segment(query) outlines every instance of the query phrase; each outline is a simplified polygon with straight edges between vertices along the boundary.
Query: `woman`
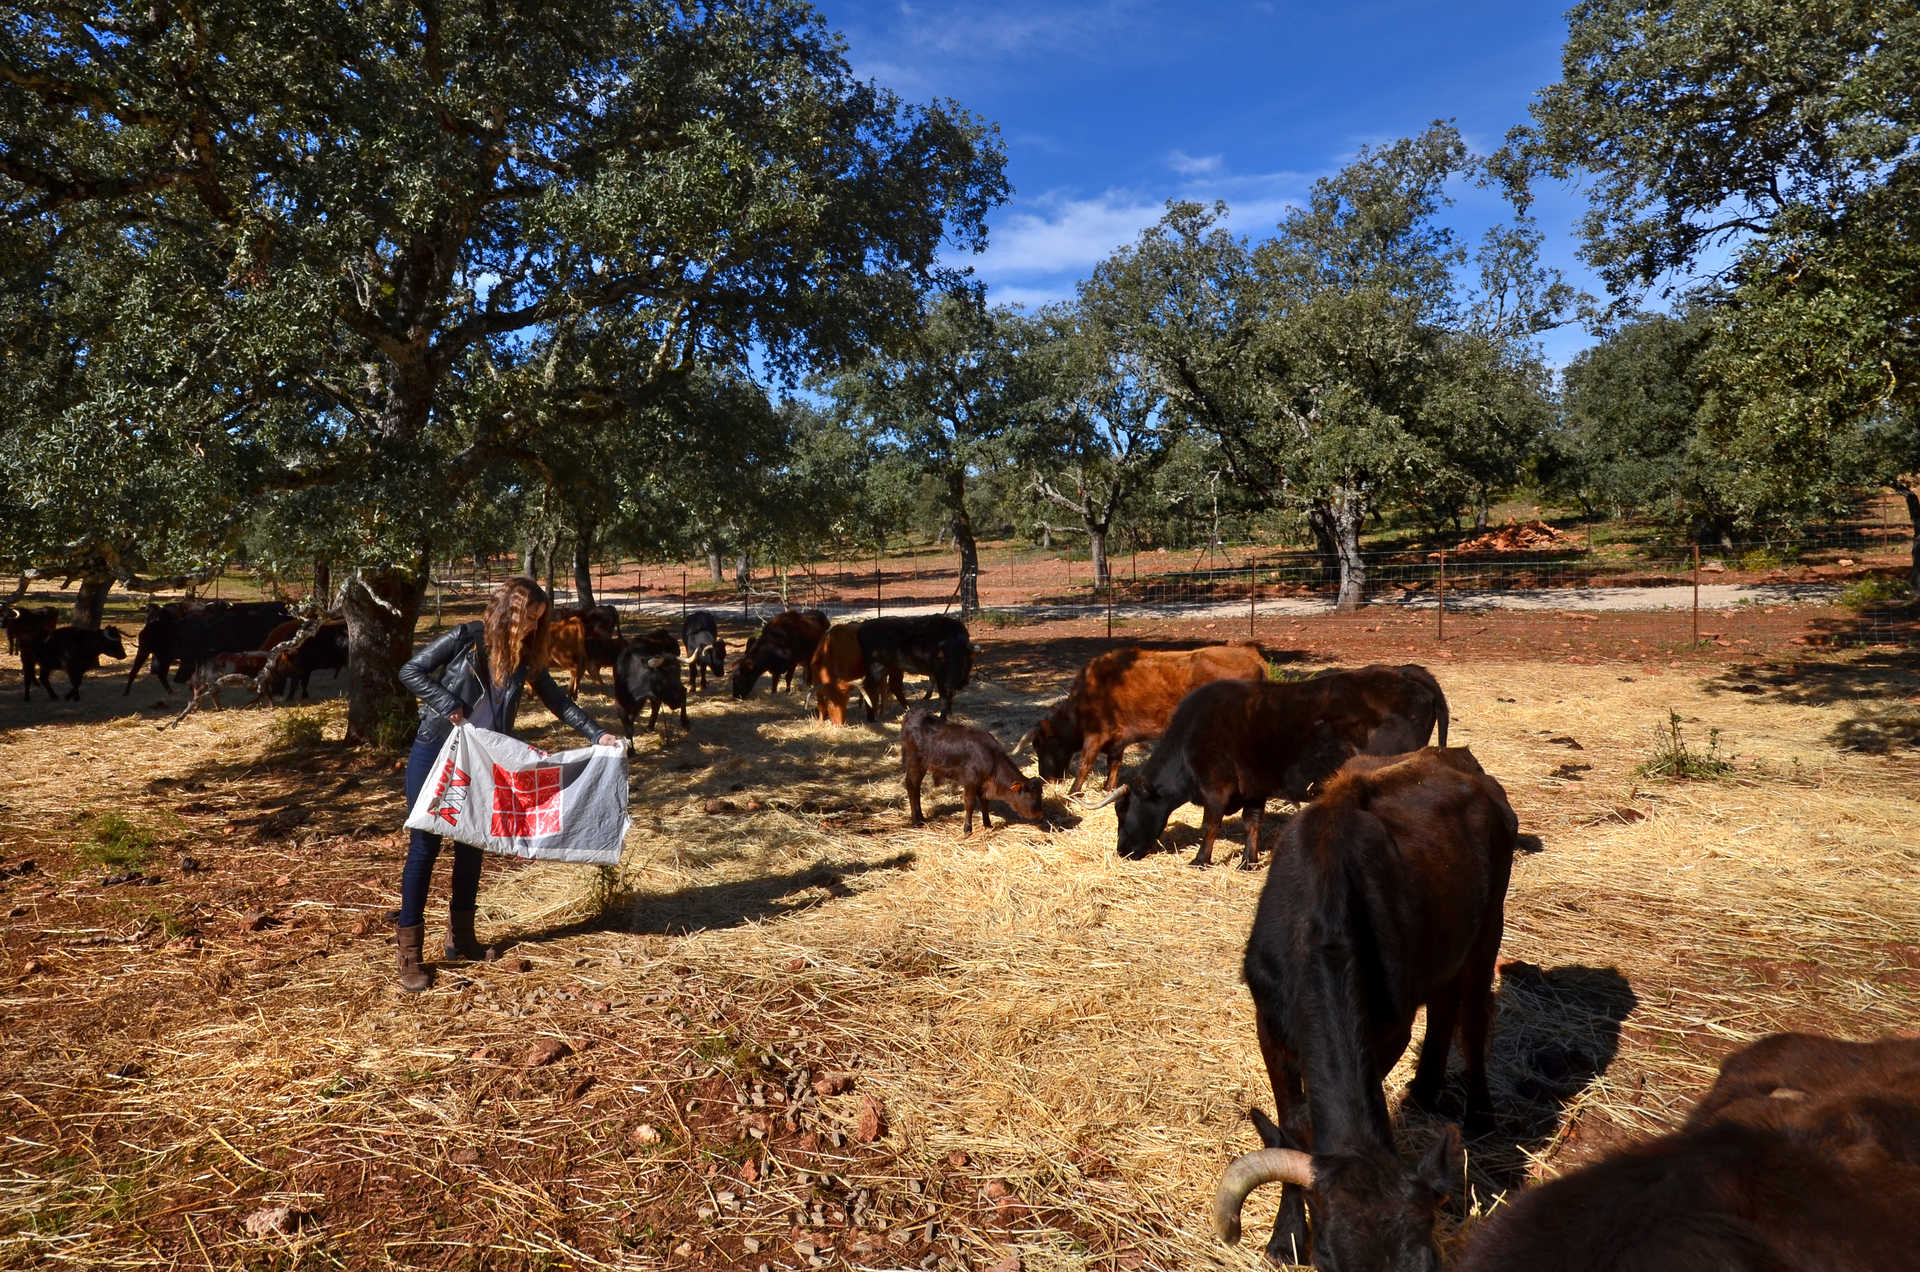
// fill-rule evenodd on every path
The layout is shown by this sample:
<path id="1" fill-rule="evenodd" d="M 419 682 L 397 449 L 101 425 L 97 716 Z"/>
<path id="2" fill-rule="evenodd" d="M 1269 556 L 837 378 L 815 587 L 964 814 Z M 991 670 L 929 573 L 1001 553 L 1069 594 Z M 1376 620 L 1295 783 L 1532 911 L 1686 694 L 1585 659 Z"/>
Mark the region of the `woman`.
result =
<path id="1" fill-rule="evenodd" d="M 518 577 L 496 589 L 481 620 L 459 625 L 419 651 L 398 673 L 402 684 L 420 700 L 420 723 L 406 771 L 405 788 L 409 809 L 417 798 L 452 727 L 463 721 L 510 735 L 524 682 L 529 681 L 549 710 L 588 739 L 604 746 L 619 742 L 557 688 L 544 666 L 551 605 L 547 594 L 532 578 Z M 400 987 L 414 993 L 428 988 L 433 978 L 423 963 L 424 911 L 433 868 L 442 845 L 442 837 L 414 829 L 403 873 L 401 907 L 396 918 Z M 475 938 L 474 921 L 482 853 L 478 848 L 455 842 L 446 950 L 448 959 L 484 959 L 488 952 Z"/>

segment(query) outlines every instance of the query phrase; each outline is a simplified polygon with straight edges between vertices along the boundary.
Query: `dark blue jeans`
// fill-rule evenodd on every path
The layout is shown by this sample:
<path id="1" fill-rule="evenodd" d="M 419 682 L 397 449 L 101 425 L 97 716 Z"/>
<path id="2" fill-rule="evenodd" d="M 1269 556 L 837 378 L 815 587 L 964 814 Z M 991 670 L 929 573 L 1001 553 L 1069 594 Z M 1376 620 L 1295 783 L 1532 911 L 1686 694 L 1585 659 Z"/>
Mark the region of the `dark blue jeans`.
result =
<path id="1" fill-rule="evenodd" d="M 442 847 L 443 837 L 413 829 L 402 878 L 402 903 L 395 922 L 402 927 L 417 925 L 423 922 L 433 868 Z M 453 853 L 450 906 L 454 909 L 470 909 L 475 907 L 483 854 L 479 849 L 457 842 L 452 845 Z M 406 804 L 410 808 L 432 772 L 445 736 L 429 740 L 416 740 L 409 757 L 405 779 Z"/>

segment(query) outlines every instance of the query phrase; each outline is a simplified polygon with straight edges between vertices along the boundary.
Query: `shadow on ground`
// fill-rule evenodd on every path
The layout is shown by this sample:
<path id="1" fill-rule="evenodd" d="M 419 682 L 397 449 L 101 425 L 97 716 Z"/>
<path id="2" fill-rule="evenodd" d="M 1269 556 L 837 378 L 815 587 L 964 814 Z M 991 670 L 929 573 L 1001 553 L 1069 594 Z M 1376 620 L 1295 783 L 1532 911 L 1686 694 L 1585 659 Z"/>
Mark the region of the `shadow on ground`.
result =
<path id="1" fill-rule="evenodd" d="M 1838 749 L 1874 754 L 1887 754 L 1920 747 L 1920 650 L 1875 648 L 1844 658 L 1797 662 L 1784 666 L 1747 663 L 1730 668 L 1704 685 L 1707 693 L 1761 696 L 1792 705 L 1852 705 L 1854 714 L 1834 726 L 1827 740 Z"/>
<path id="2" fill-rule="evenodd" d="M 871 873 L 905 870 L 917 860 L 912 852 L 901 852 L 873 862 L 821 863 L 796 871 L 686 888 L 664 894 L 622 893 L 599 915 L 509 936 L 498 945 L 502 950 L 525 944 L 543 944 L 599 932 L 678 936 L 700 931 L 718 931 L 780 918 L 853 896 L 860 890 L 852 883 Z"/>

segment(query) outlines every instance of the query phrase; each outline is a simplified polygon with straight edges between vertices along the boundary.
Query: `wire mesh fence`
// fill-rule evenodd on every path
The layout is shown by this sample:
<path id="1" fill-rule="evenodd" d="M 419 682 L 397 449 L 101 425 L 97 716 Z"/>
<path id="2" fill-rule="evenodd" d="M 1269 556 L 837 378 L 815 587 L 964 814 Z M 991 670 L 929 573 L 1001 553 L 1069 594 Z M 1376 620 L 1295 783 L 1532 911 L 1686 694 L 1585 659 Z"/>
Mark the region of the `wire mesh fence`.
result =
<path id="1" fill-rule="evenodd" d="M 1788 625 L 1761 619 L 1792 616 L 1803 644 L 1920 646 L 1920 627 L 1906 578 L 1912 562 L 1913 536 L 1906 528 L 1884 524 L 1792 539 L 1758 539 L 1705 547 L 1675 540 L 1593 545 L 1590 536 L 1559 533 L 1517 550 L 1495 533 L 1492 546 L 1365 551 L 1346 573 L 1357 606 L 1341 609 L 1342 571 L 1323 553 L 1254 543 L 1112 554 L 1103 577 L 1085 556 L 1009 544 L 982 545 L 977 554 L 977 602 L 989 624 L 1090 621 L 1099 629 L 1145 635 L 1157 624 L 1184 624 L 1256 638 L 1391 618 L 1400 630 L 1427 630 L 1435 642 L 1477 633 L 1537 628 L 1545 641 L 1554 626 L 1612 616 L 1654 642 L 1743 648 Z M 817 609 L 840 621 L 890 614 L 961 613 L 959 554 L 950 546 L 928 546 L 785 565 L 715 569 L 710 561 L 601 560 L 590 571 L 592 600 L 616 607 L 631 630 L 679 626 L 687 614 L 702 609 L 749 626 L 785 609 Z M 491 590 L 520 572 L 520 560 L 503 557 L 435 562 L 422 607 L 423 628 L 475 617 Z M 272 577 L 231 573 L 213 585 L 236 597 L 248 592 L 304 599 L 314 588 L 311 574 Z M 584 599 L 571 571 L 555 571 L 547 581 L 561 606 Z"/>

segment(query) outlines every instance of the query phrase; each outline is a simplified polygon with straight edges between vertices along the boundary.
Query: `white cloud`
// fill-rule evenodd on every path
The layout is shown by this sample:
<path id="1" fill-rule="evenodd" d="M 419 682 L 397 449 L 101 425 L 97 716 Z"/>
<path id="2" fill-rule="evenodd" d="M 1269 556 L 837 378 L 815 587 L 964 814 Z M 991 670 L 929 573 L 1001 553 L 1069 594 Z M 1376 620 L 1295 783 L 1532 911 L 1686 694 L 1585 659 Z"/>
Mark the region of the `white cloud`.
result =
<path id="1" fill-rule="evenodd" d="M 1176 149 L 1169 154 L 1167 162 L 1172 169 L 1181 175 L 1190 177 L 1215 174 L 1223 170 L 1223 159 L 1222 155 L 1192 156 L 1182 150 Z"/>

